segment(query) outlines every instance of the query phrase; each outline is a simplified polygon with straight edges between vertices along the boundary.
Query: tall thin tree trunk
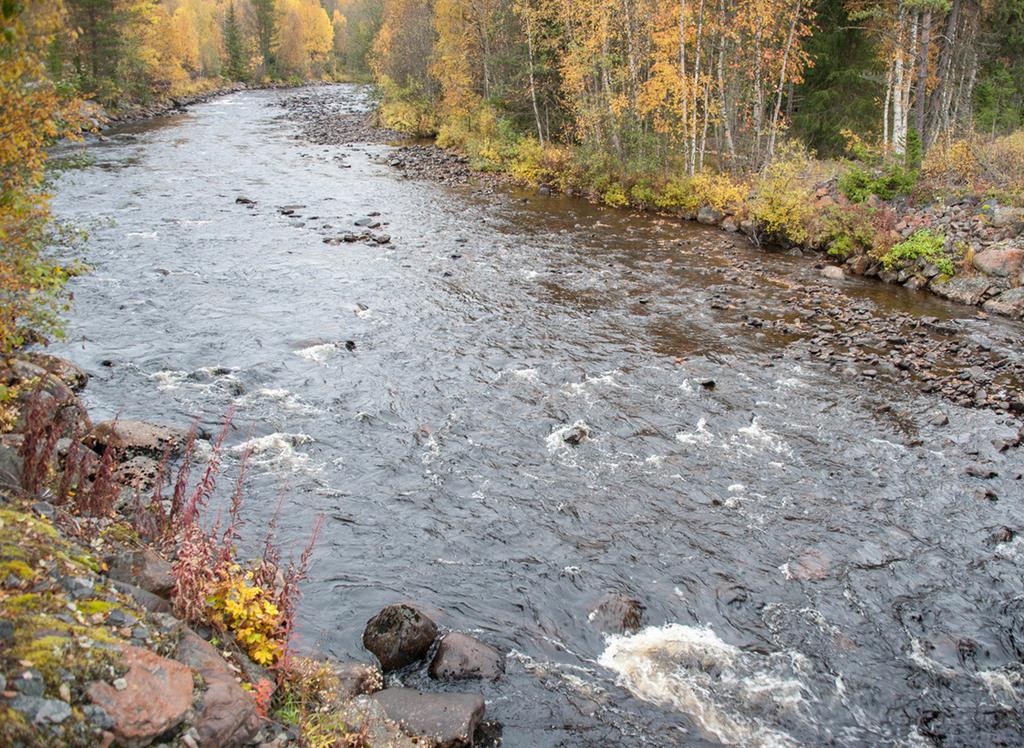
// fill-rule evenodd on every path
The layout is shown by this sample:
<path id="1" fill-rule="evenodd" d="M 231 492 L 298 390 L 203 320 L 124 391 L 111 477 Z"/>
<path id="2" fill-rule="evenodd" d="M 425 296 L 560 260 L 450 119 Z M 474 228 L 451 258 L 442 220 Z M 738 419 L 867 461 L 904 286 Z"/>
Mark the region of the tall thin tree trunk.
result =
<path id="1" fill-rule="evenodd" d="M 929 70 L 930 34 L 932 19 L 932 13 L 930 7 L 921 14 L 921 27 L 917 66 L 918 66 L 917 85 L 915 93 L 915 126 L 922 145 L 922 154 L 926 147 L 927 140 L 926 133 L 926 108 L 927 82 Z"/>
<path id="2" fill-rule="evenodd" d="M 795 35 L 795 30 L 802 12 L 802 0 L 798 0 L 796 10 L 788 34 L 782 60 L 779 82 L 777 88 L 776 102 L 772 119 L 766 162 L 773 158 L 777 134 L 788 63 L 788 59 Z"/>
<path id="3" fill-rule="evenodd" d="M 526 24 L 528 56 L 528 75 L 531 101 L 536 123 L 539 143 L 543 147 L 545 143 L 544 134 L 537 100 L 534 69 L 534 59 L 532 25 L 532 18 L 528 15 L 526 19 Z"/>

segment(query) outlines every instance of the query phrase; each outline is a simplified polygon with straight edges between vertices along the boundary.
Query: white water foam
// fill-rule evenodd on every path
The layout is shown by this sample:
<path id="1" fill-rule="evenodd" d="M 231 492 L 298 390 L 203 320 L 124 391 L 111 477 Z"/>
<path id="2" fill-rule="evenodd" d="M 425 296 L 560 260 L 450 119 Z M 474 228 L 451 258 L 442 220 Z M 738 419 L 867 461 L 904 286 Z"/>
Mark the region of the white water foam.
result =
<path id="1" fill-rule="evenodd" d="M 286 389 L 280 388 L 262 388 L 254 392 L 247 394 L 239 400 L 239 405 L 250 406 L 265 402 L 273 403 L 282 410 L 294 413 L 310 414 L 316 412 L 313 408 L 304 402 L 297 396 Z"/>
<path id="2" fill-rule="evenodd" d="M 1024 679 L 1020 672 L 999 670 L 983 670 L 976 673 L 976 677 L 984 684 L 992 698 L 1004 709 L 1015 709 L 1024 700 L 1019 690 Z"/>
<path id="3" fill-rule="evenodd" d="M 788 457 L 792 457 L 792 450 L 783 438 L 777 434 L 761 426 L 759 419 L 756 415 L 748 426 L 739 428 L 737 432 L 745 437 L 750 444 L 766 449 L 771 452 Z"/>
<path id="4" fill-rule="evenodd" d="M 322 344 L 317 344 L 295 351 L 296 355 L 302 358 L 315 363 L 322 364 L 332 357 L 338 354 L 339 348 L 336 343 L 324 343 Z"/>
<path id="5" fill-rule="evenodd" d="M 273 472 L 295 472 L 309 468 L 310 462 L 309 456 L 297 451 L 296 447 L 308 444 L 314 441 L 312 437 L 301 433 L 292 433 L 276 432 L 271 434 L 250 439 L 232 448 L 233 454 L 240 455 L 247 450 L 251 451 L 251 460 L 254 465 Z"/>
<path id="6" fill-rule="evenodd" d="M 806 667 L 795 654 L 762 655 L 747 653 L 721 640 L 711 629 L 674 624 L 649 627 L 635 634 L 610 637 L 598 663 L 617 673 L 619 683 L 639 698 L 684 712 L 708 735 L 724 743 L 761 748 L 790 748 L 800 744 L 778 722 L 784 720 L 804 720 L 800 712 L 809 696 L 808 689 L 797 676 L 797 670 Z"/>
<path id="7" fill-rule="evenodd" d="M 565 441 L 565 437 L 573 431 L 580 430 L 585 434 L 589 434 L 590 429 L 584 420 L 578 420 L 574 424 L 563 426 L 555 430 L 546 437 L 546 444 L 549 452 L 554 453 L 572 447 Z"/>
<path id="8" fill-rule="evenodd" d="M 706 445 L 711 444 L 714 440 L 714 436 L 711 432 L 707 430 L 707 422 L 705 418 L 699 418 L 695 431 L 677 433 L 675 437 L 678 442 L 691 445 L 696 444 L 702 444 Z"/>

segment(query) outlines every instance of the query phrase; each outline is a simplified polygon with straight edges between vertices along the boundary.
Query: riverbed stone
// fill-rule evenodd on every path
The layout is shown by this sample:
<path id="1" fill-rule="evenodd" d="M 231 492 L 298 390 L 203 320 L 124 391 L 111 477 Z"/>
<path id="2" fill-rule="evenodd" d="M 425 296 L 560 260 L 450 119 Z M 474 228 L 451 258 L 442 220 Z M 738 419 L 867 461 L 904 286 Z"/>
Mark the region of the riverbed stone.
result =
<path id="1" fill-rule="evenodd" d="M 443 680 L 482 679 L 496 680 L 505 672 L 505 660 L 497 649 L 471 636 L 457 632 L 449 632 L 442 637 L 430 666 L 429 673 L 432 678 Z"/>
<path id="2" fill-rule="evenodd" d="M 820 270 L 821 274 L 826 278 L 833 280 L 841 280 L 845 278 L 845 274 L 841 267 L 833 265 L 827 265 Z"/>
<path id="3" fill-rule="evenodd" d="M 1000 277 L 1012 277 L 1018 274 L 1024 264 L 1024 249 L 1016 248 L 991 248 L 974 255 L 973 264 L 978 270 L 989 275 Z"/>
<path id="4" fill-rule="evenodd" d="M 109 683 L 97 681 L 88 686 L 87 693 L 92 702 L 104 709 L 113 722 L 112 730 L 119 744 L 131 748 L 148 745 L 165 731 L 181 723 L 192 704 L 193 694 L 193 680 L 191 671 L 184 665 L 131 645 L 123 645 L 121 653 L 123 662 L 128 669 L 124 677 L 123 689 L 119 689 Z"/>
<path id="5" fill-rule="evenodd" d="M 598 600 L 591 608 L 588 615 L 588 621 L 604 633 L 611 633 L 618 634 L 637 631 L 641 628 L 645 611 L 645 606 L 637 600 L 629 596 L 619 593 L 609 593 Z"/>
<path id="6" fill-rule="evenodd" d="M 338 679 L 338 696 L 342 701 L 347 700 L 359 695 L 370 694 L 380 690 L 383 686 L 383 673 L 379 666 L 371 664 L 351 661 L 345 662 L 332 662 L 331 665 Z"/>
<path id="7" fill-rule="evenodd" d="M 172 454 L 180 451 L 187 441 L 188 431 L 180 428 L 140 421 L 114 420 L 97 423 L 85 441 L 100 453 L 110 446 L 128 455 L 141 454 L 161 458 L 165 450 L 169 445 Z"/>
<path id="8" fill-rule="evenodd" d="M 982 301 L 992 284 L 992 280 L 984 276 L 965 276 L 963 277 L 956 277 L 946 280 L 933 281 L 930 288 L 938 295 L 949 300 L 968 305 L 977 305 Z"/>
<path id="9" fill-rule="evenodd" d="M 82 390 L 88 382 L 89 377 L 85 370 L 70 361 L 48 354 L 36 352 L 21 354 L 27 360 L 54 375 L 70 389 L 75 392 Z"/>
<path id="10" fill-rule="evenodd" d="M 432 620 L 416 608 L 407 604 L 395 604 L 384 608 L 368 622 L 363 635 L 363 645 L 378 658 L 384 671 L 396 670 L 424 658 L 427 654 L 437 635 L 437 626 Z"/>
<path id="11" fill-rule="evenodd" d="M 420 738 L 423 745 L 435 748 L 471 748 L 474 743 L 474 734 L 485 712 L 485 701 L 481 695 L 452 693 L 430 694 L 403 688 L 389 688 L 374 694 L 371 698 L 383 708 L 389 719 L 395 722 L 408 735 Z"/>
<path id="12" fill-rule="evenodd" d="M 189 667 L 200 676 L 205 687 L 194 723 L 199 739 L 199 744 L 227 748 L 238 748 L 246 744 L 259 730 L 261 721 L 257 713 L 256 702 L 252 694 L 242 689 L 234 674 L 216 648 L 193 631 L 187 629 L 183 634 L 174 657 Z"/>
<path id="13" fill-rule="evenodd" d="M 163 598 L 169 598 L 175 583 L 171 564 L 150 549 L 135 550 L 109 555 L 105 560 L 108 566 L 107 576 L 112 579 L 132 585 Z"/>
<path id="14" fill-rule="evenodd" d="M 984 303 L 983 307 L 985 311 L 1017 319 L 1024 317 L 1024 286 L 1007 290 L 990 299 Z"/>
<path id="15" fill-rule="evenodd" d="M 697 221 L 702 224 L 709 225 L 717 225 L 724 219 L 724 214 L 720 211 L 710 206 L 703 206 L 698 210 L 697 217 Z"/>

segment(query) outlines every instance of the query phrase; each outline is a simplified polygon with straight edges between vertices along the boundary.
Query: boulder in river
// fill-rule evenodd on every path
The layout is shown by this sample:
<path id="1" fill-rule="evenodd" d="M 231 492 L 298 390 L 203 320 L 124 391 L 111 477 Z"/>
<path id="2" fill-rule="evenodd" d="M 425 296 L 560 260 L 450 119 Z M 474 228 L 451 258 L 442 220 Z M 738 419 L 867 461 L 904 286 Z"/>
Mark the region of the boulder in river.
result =
<path id="1" fill-rule="evenodd" d="M 480 694 L 460 694 L 456 693 L 430 694 L 403 688 L 389 688 L 374 694 L 371 698 L 383 708 L 389 719 L 397 723 L 405 733 L 422 739 L 424 745 L 434 748 L 470 748 L 474 743 L 474 734 L 485 712 L 485 701 Z"/>
<path id="2" fill-rule="evenodd" d="M 384 608 L 368 622 L 363 634 L 363 645 L 378 658 L 384 671 L 396 670 L 424 658 L 427 654 L 437 635 L 437 627 L 434 621 L 411 605 L 405 604 L 395 604 Z"/>
<path id="3" fill-rule="evenodd" d="M 724 214 L 710 206 L 703 206 L 698 210 L 697 217 L 697 221 L 702 224 L 709 225 L 717 225 L 723 220 Z"/>
<path id="4" fill-rule="evenodd" d="M 645 606 L 637 600 L 620 593 L 609 593 L 601 598 L 591 609 L 588 615 L 588 620 L 603 633 L 612 633 L 616 634 L 637 632 L 641 627 L 645 610 Z"/>
<path id="5" fill-rule="evenodd" d="M 181 450 L 188 439 L 188 432 L 182 429 L 139 421 L 115 420 L 96 424 L 86 441 L 92 447 L 101 453 L 110 446 L 127 454 L 144 454 L 160 457 L 169 445 L 173 454 Z"/>
<path id="6" fill-rule="evenodd" d="M 933 281 L 930 287 L 934 293 L 949 300 L 968 305 L 977 305 L 984 299 L 992 284 L 991 279 L 984 276 L 964 276 L 942 281 Z"/>
<path id="7" fill-rule="evenodd" d="M 841 267 L 833 265 L 827 265 L 820 270 L 821 274 L 826 278 L 833 280 L 844 280 L 845 274 Z"/>
<path id="8" fill-rule="evenodd" d="M 471 636 L 457 632 L 449 632 L 440 640 L 437 651 L 431 663 L 429 672 L 431 677 L 440 680 L 483 679 L 495 680 L 505 672 L 504 658 L 497 649 Z"/>

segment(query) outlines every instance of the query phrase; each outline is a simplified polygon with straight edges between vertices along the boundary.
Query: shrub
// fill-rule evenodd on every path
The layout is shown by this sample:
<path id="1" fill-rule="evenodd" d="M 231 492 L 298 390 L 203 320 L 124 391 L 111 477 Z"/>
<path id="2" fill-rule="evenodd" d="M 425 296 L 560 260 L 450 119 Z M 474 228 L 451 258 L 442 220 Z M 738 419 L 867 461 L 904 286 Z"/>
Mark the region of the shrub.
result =
<path id="1" fill-rule="evenodd" d="M 916 231 L 910 238 L 895 245 L 881 258 L 884 266 L 888 270 L 900 268 L 921 259 L 936 266 L 943 275 L 950 276 L 954 274 L 955 270 L 953 260 L 946 250 L 946 239 L 941 233 L 927 229 Z"/>
<path id="2" fill-rule="evenodd" d="M 625 207 L 630 203 L 624 188 L 620 183 L 614 182 L 603 193 L 602 198 L 604 203 L 612 207 Z"/>
<path id="3" fill-rule="evenodd" d="M 46 252 L 51 236 L 51 216 L 44 188 L 47 147 L 61 137 L 77 137 L 88 113 L 81 102 L 63 97 L 47 79 L 43 63 L 48 44 L 59 21 L 57 14 L 44 8 L 38 12 L 21 16 L 28 4 L 3 2 L 0 12 L 0 353 L 6 353 L 39 335 L 60 333 L 59 315 L 64 307 L 63 287 L 68 275 Z"/>
<path id="4" fill-rule="evenodd" d="M 727 213 L 738 213 L 743 207 L 750 187 L 744 182 L 736 180 L 726 173 L 720 173 L 700 172 L 689 179 L 695 199 L 694 203 L 696 207 L 707 205 L 717 210 Z"/>
<path id="5" fill-rule="evenodd" d="M 749 205 L 750 216 L 766 234 L 773 238 L 786 239 L 797 244 L 803 244 L 809 237 L 808 228 L 812 220 L 814 211 L 814 198 L 813 167 L 809 154 L 799 146 L 787 145 L 771 163 L 767 166 L 757 184 L 756 191 Z"/>
<path id="6" fill-rule="evenodd" d="M 811 240 L 816 246 L 825 247 L 830 255 L 843 259 L 856 255 L 872 253 L 880 243 L 879 233 L 875 224 L 876 209 L 864 205 L 854 204 L 845 206 L 832 206 L 812 223 Z"/>
<path id="7" fill-rule="evenodd" d="M 890 161 L 880 168 L 868 168 L 855 163 L 849 163 L 846 170 L 839 178 L 838 187 L 841 193 L 854 202 L 864 202 L 873 196 L 886 200 L 909 194 L 917 184 L 918 176 L 917 172 L 909 170 L 896 161 Z"/>
<path id="8" fill-rule="evenodd" d="M 654 190 L 648 182 L 644 181 L 639 181 L 630 188 L 629 195 L 629 199 L 631 204 L 644 209 L 648 208 L 655 204 L 657 196 Z"/>
<path id="9" fill-rule="evenodd" d="M 692 211 L 697 211 L 697 199 L 691 181 L 685 178 L 673 178 L 664 183 L 659 190 L 655 198 L 654 203 L 659 209 L 666 210 L 680 209 Z"/>

